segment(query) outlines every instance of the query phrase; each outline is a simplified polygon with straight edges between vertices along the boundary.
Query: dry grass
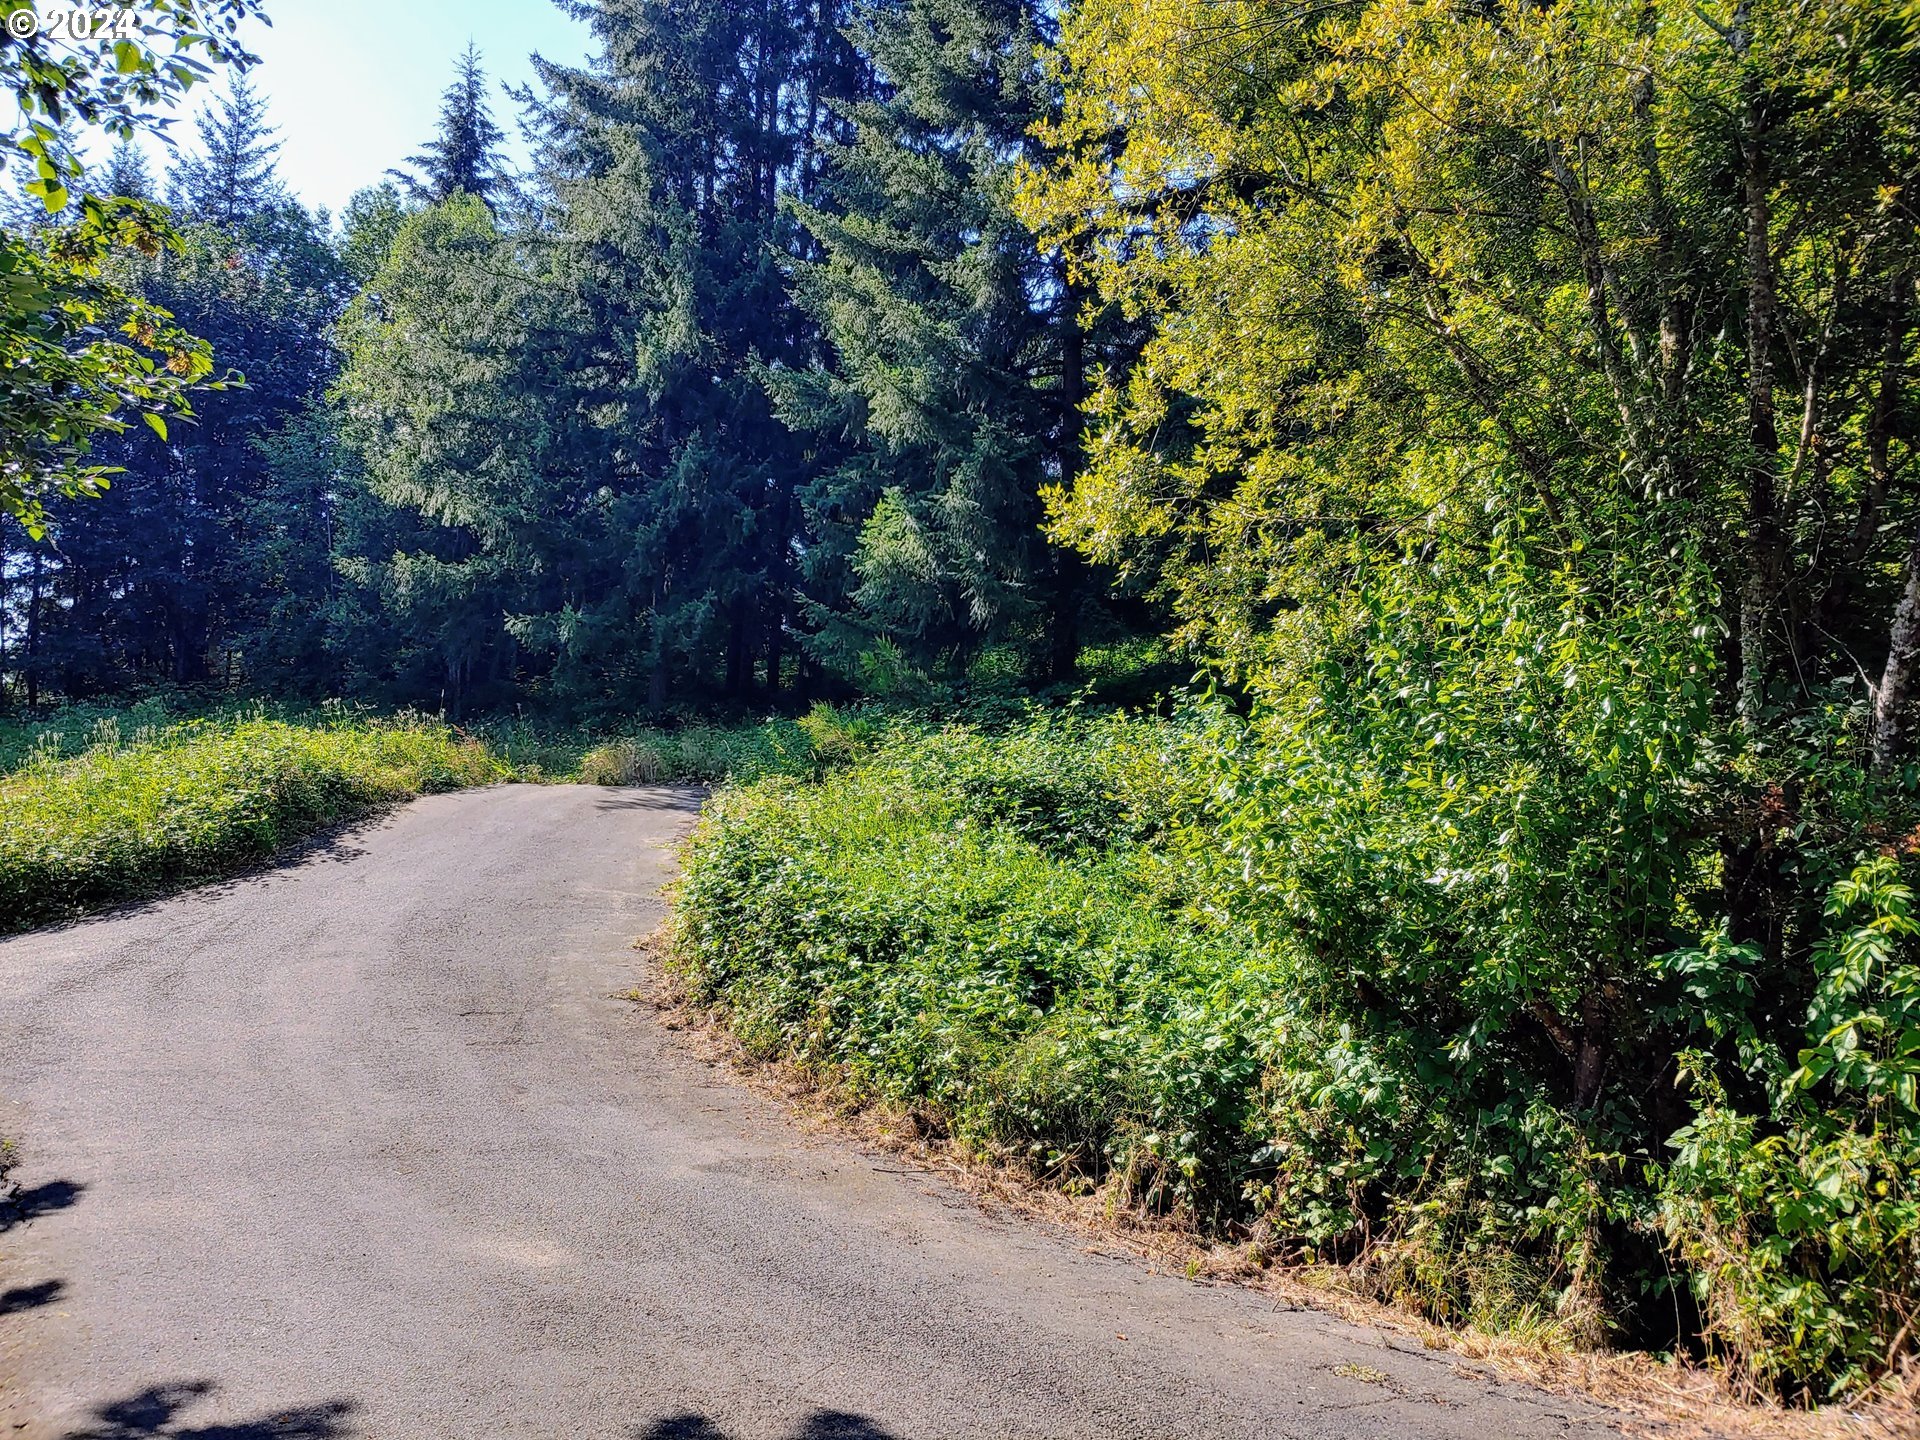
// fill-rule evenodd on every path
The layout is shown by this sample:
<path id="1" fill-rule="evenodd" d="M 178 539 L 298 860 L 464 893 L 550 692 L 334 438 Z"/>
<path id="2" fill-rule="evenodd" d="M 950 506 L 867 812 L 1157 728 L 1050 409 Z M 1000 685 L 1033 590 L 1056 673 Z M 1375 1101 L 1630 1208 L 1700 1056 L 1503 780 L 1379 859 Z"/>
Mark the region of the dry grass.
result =
<path id="1" fill-rule="evenodd" d="M 1451 1352 L 1458 1372 L 1477 1378 L 1516 1381 L 1605 1403 L 1619 1411 L 1622 1434 L 1672 1440 L 1725 1436 L 1727 1440 L 1920 1440 L 1920 1376 L 1867 1406 L 1807 1411 L 1743 1402 L 1713 1370 L 1663 1362 L 1644 1353 L 1578 1351 L 1548 1346 L 1533 1338 L 1440 1326 L 1354 1291 L 1341 1267 L 1288 1267 L 1257 1263 L 1247 1244 L 1216 1243 L 1177 1223 L 1118 1203 L 1111 1188 L 1077 1197 L 973 1152 L 947 1135 L 935 1116 L 912 1108 L 876 1103 L 854 1093 L 830 1072 L 751 1055 L 727 1027 L 724 1012 L 691 1003 L 660 959 L 665 937 L 657 934 L 635 943 L 651 959 L 646 986 L 628 997 L 653 1008 L 690 1053 L 780 1101 L 806 1126 L 907 1162 L 946 1181 L 985 1207 L 1044 1222 L 1072 1232 L 1088 1252 L 1132 1259 L 1155 1273 L 1178 1274 L 1200 1283 L 1235 1284 L 1273 1298 L 1279 1307 L 1316 1309 L 1431 1351 Z"/>

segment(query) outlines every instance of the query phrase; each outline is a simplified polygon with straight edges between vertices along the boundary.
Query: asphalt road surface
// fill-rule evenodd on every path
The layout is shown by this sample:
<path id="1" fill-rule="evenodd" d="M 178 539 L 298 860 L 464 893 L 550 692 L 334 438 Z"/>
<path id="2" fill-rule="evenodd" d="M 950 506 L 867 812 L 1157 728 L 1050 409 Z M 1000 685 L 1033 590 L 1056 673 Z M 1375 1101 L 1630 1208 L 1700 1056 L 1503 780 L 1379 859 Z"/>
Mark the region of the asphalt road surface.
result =
<path id="1" fill-rule="evenodd" d="M 1466 1374 L 1451 1358 L 1232 1288 L 1200 1286 L 1087 1252 L 1071 1234 L 986 1214 L 932 1177 L 794 1127 L 778 1106 L 696 1061 L 628 993 L 646 964 L 631 942 L 657 925 L 673 850 L 699 803 L 686 791 L 511 786 L 425 799 L 303 851 L 272 872 L 0 944 L 0 1131 L 19 1141 L 18 1198 L 0 1214 L 0 1435 L 42 1440 L 622 1437 L 634 1440 L 1151 1440 L 1437 1437 L 1507 1440 L 1610 1432 L 1594 1406 Z"/>

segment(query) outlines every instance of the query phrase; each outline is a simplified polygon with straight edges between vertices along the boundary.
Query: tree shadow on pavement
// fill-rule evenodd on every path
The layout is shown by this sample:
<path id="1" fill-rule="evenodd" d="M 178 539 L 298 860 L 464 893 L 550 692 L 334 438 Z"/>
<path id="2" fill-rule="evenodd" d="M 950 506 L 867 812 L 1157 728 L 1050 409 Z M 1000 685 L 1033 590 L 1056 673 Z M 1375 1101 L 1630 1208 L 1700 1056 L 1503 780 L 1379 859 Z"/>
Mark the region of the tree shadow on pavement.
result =
<path id="1" fill-rule="evenodd" d="M 0 1293 L 0 1316 L 12 1315 L 58 1302 L 64 1296 L 66 1282 L 56 1279 L 28 1285 L 15 1286 Z"/>
<path id="2" fill-rule="evenodd" d="M 59 1180 L 16 1191 L 12 1195 L 0 1197 L 0 1233 L 4 1233 L 18 1225 L 27 1223 L 44 1214 L 69 1208 L 75 1204 L 86 1189 L 85 1185 L 63 1180 Z"/>
<path id="3" fill-rule="evenodd" d="M 273 1412 L 251 1420 L 200 1425 L 178 1424 L 181 1413 L 212 1394 L 217 1387 L 205 1380 L 149 1387 L 131 1397 L 99 1406 L 91 1423 L 66 1433 L 64 1440 L 342 1440 L 352 1434 L 346 1420 L 357 1407 L 353 1401 L 338 1400 Z"/>
<path id="4" fill-rule="evenodd" d="M 795 1435 L 794 1440 L 898 1440 L 888 1432 L 864 1417 L 847 1413 L 823 1410 L 815 1412 Z"/>
<path id="5" fill-rule="evenodd" d="M 353 864 L 371 852 L 356 842 L 362 833 L 370 832 L 386 821 L 390 812 L 385 809 L 329 828 L 317 835 L 295 842 L 269 856 L 245 862 L 219 873 L 160 882 L 155 893 L 112 901 L 86 900 L 68 912 L 50 916 L 22 930 L 0 921 L 0 943 L 19 938 L 56 934 L 92 924 L 120 921 L 153 913 L 172 903 L 212 906 L 251 885 L 279 883 L 308 866 Z"/>
<path id="6" fill-rule="evenodd" d="M 595 808 L 603 812 L 626 811 L 644 811 L 698 815 L 707 793 L 704 788 L 686 787 L 674 789 L 647 787 L 602 787 L 603 793 L 596 798 Z"/>
<path id="7" fill-rule="evenodd" d="M 333 865 L 350 865 L 367 857 L 372 852 L 358 840 L 390 818 L 384 810 L 336 825 L 316 835 L 292 842 L 269 856 L 255 860 L 224 875 L 210 875 L 181 889 L 172 889 L 145 902 L 104 912 L 116 916 L 147 911 L 174 899 L 202 905 L 216 904 L 245 888 L 284 884 L 296 879 L 304 869 Z"/>
<path id="8" fill-rule="evenodd" d="M 899 1440 L 866 1417 L 839 1411 L 820 1410 L 810 1415 L 792 1435 L 791 1440 Z M 729 1440 L 726 1434 L 706 1418 L 696 1414 L 682 1414 L 657 1422 L 644 1430 L 634 1432 L 635 1440 Z"/>

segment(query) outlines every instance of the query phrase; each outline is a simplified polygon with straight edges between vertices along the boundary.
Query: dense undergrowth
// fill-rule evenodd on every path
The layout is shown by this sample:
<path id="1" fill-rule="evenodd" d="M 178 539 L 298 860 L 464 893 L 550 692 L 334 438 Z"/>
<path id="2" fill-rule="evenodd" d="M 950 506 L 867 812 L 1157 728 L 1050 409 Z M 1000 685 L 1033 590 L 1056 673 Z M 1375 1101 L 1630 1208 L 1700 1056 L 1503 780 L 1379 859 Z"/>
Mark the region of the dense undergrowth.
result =
<path id="1" fill-rule="evenodd" d="M 1774 967 L 1713 922 L 1710 840 L 1680 832 L 1667 859 L 1668 923 L 1649 930 L 1650 889 L 1611 858 L 1634 833 L 1693 803 L 1682 779 L 1663 802 L 1609 823 L 1602 789 L 1586 815 L 1562 774 L 1560 811 L 1515 804 L 1510 788 L 1420 807 L 1422 743 L 1396 759 L 1392 724 L 1347 738 L 1199 705 L 1164 719 L 1006 706 L 969 724 L 819 708 L 800 719 L 580 734 L 507 720 L 460 729 L 431 718 L 235 710 L 185 717 L 157 702 L 122 711 L 67 711 L 31 726 L 0 726 L 0 930 L 20 928 L 244 869 L 307 834 L 412 794 L 503 780 L 718 784 L 680 882 L 674 953 L 687 981 L 758 1053 L 800 1060 L 1037 1179 L 1245 1241 L 1256 1260 L 1336 1267 L 1347 1283 L 1435 1318 L 1572 1345 L 1624 1344 L 1712 1357 L 1753 1392 L 1814 1399 L 1899 1384 L 1911 1361 L 1920 1268 L 1920 987 L 1905 823 L 1892 813 L 1779 836 L 1815 898 Z M 1603 1015 L 1555 989 L 1556 955 L 1609 954 Z M 1572 1027 L 1607 1050 L 1591 1075 Z M 1802 790 L 1801 814 L 1843 809 Z M 1583 861 L 1582 834 L 1612 836 Z"/>
<path id="2" fill-rule="evenodd" d="M 1544 917 L 1428 893 L 1421 837 L 1355 824 L 1314 836 L 1297 817 L 1282 857 L 1236 838 L 1250 804 L 1270 814 L 1279 778 L 1249 761 L 1248 723 L 1210 711 L 1176 721 L 1047 715 L 1000 730 L 871 724 L 841 736 L 838 765 L 721 790 L 690 846 L 676 912 L 675 960 L 696 998 L 719 1005 L 752 1050 L 822 1068 L 858 1093 L 906 1107 L 987 1158 L 1248 1241 L 1257 1258 L 1341 1266 L 1348 1283 L 1436 1318 L 1578 1346 L 1617 1344 L 1710 1356 L 1753 1392 L 1814 1399 L 1897 1382 L 1911 1352 L 1916 1296 L 1920 976 L 1900 860 L 1872 854 L 1832 894 L 1798 994 L 1756 994 L 1752 954 L 1716 935 L 1691 948 L 1652 935 L 1603 1081 L 1589 1094 L 1541 1020 L 1489 979 L 1490 958 L 1451 970 L 1448 950 L 1541 941 Z M 1367 783 L 1357 758 L 1310 787 L 1295 773 L 1289 803 Z"/>

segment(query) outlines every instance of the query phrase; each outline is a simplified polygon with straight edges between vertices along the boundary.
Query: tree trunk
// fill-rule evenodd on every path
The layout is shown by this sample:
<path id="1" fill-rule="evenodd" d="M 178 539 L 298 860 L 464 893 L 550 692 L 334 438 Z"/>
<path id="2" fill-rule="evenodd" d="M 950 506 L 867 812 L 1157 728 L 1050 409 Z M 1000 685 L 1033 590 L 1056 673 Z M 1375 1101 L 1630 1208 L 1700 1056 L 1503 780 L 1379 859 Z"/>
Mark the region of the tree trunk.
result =
<path id="1" fill-rule="evenodd" d="M 1902 755 L 1905 712 L 1910 696 L 1915 659 L 1920 653 L 1920 526 L 1916 528 L 1909 545 L 1903 569 L 1903 590 L 1894 615 L 1889 641 L 1889 655 L 1875 696 L 1871 758 L 1874 769 L 1885 773 Z"/>
<path id="2" fill-rule="evenodd" d="M 665 707 L 669 686 L 671 659 L 662 628 L 661 615 L 665 601 L 666 585 L 657 576 L 653 582 L 649 622 L 651 650 L 647 705 L 649 712 L 657 716 Z"/>
<path id="3" fill-rule="evenodd" d="M 24 673 L 26 706 L 30 713 L 38 708 L 39 680 L 36 660 L 40 633 L 41 594 L 44 568 L 44 553 L 37 545 L 33 553 L 24 645 Z"/>
<path id="4" fill-rule="evenodd" d="M 1598 1007 L 1598 997 L 1589 997 L 1582 1005 L 1584 1022 L 1577 1030 L 1546 1000 L 1533 1001 L 1528 1011 L 1574 1068 L 1570 1080 L 1574 1108 L 1579 1111 L 1590 1110 L 1599 1098 L 1606 1072 L 1609 1050 L 1602 1036 L 1603 1026 Z"/>
<path id="5" fill-rule="evenodd" d="M 770 701 L 777 703 L 781 692 L 786 635 L 785 626 L 789 599 L 793 590 L 790 567 L 796 506 L 791 479 L 782 479 L 777 485 L 772 511 L 772 544 L 767 559 L 767 598 L 765 606 L 765 657 L 768 695 Z"/>
<path id="6" fill-rule="evenodd" d="M 1622 426 L 1622 436 L 1635 469 L 1645 476 L 1657 461 L 1638 413 L 1635 378 L 1617 337 L 1605 245 L 1585 182 L 1574 162 L 1557 144 L 1547 147 L 1550 166 L 1564 197 L 1569 227 L 1582 268 L 1587 302 L 1588 320 L 1606 380 L 1613 395 Z M 1631 337 L 1630 316 L 1620 315 Z"/>
<path id="7" fill-rule="evenodd" d="M 1082 408 L 1086 391 L 1086 333 L 1079 322 L 1083 298 L 1067 267 L 1063 266 L 1063 303 L 1058 322 L 1061 327 L 1062 367 L 1061 406 L 1057 462 L 1062 489 L 1071 491 L 1084 464 Z M 1054 625 L 1050 638 L 1049 679 L 1056 684 L 1070 682 L 1076 675 L 1080 634 L 1079 620 L 1087 568 L 1077 551 L 1056 547 Z"/>
<path id="8" fill-rule="evenodd" d="M 9 606 L 12 592 L 10 556 L 11 552 L 10 533 L 6 523 L 0 519 L 0 707 L 4 707 L 6 696 L 6 676 L 9 656 L 7 623 Z"/>
<path id="9" fill-rule="evenodd" d="M 777 703 L 781 693 L 784 662 L 784 616 L 782 608 L 777 599 L 769 611 L 765 652 L 767 695 L 770 702 Z"/>
<path id="10" fill-rule="evenodd" d="M 752 686 L 751 663 L 751 649 L 747 636 L 747 607 L 745 601 L 735 601 L 730 608 L 726 647 L 724 691 L 728 698 L 744 698 L 750 695 Z"/>
<path id="11" fill-rule="evenodd" d="M 647 705 L 650 712 L 657 714 L 665 709 L 668 690 L 669 662 L 664 648 L 656 648 L 650 668 Z"/>
<path id="12" fill-rule="evenodd" d="M 1748 729 L 1757 726 L 1766 697 L 1766 632 L 1780 578 L 1780 515 L 1774 470 L 1780 458 L 1780 429 L 1774 415 L 1774 266 L 1764 127 L 1757 100 L 1753 100 L 1745 171 L 1745 201 L 1747 205 L 1747 569 L 1740 593 L 1740 720 Z"/>
<path id="13" fill-rule="evenodd" d="M 1738 714 L 1746 728 L 1757 726 L 1764 703 L 1767 674 L 1766 634 L 1778 585 L 1782 541 L 1776 483 L 1779 442 L 1773 392 L 1772 355 L 1777 299 L 1771 252 L 1770 172 L 1767 136 L 1769 121 L 1757 78 L 1749 72 L 1742 80 L 1742 149 L 1748 281 L 1747 326 L 1747 418 L 1748 428 L 1746 572 L 1740 588 Z M 1735 19 L 1733 44 L 1744 68 L 1750 23 L 1744 2 Z"/>

